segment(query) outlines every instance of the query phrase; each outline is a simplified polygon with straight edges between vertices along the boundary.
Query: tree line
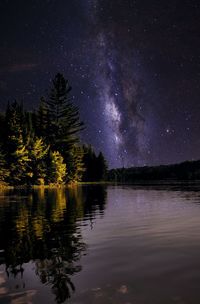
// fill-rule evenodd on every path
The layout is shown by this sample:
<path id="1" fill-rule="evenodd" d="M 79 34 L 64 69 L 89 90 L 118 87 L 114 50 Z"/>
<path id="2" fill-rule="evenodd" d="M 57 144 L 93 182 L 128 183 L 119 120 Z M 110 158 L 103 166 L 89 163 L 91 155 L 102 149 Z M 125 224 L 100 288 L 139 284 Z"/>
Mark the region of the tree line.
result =
<path id="1" fill-rule="evenodd" d="M 112 169 L 108 172 L 107 176 L 107 180 L 111 182 L 126 183 L 130 183 L 146 181 L 167 180 L 188 180 L 186 181 L 193 180 L 200 180 L 200 160 L 196 161 L 187 161 L 177 164 L 168 165 L 150 166 L 139 167 L 121 168 Z"/>
<path id="2" fill-rule="evenodd" d="M 84 125 L 80 118 L 78 109 L 73 103 L 70 97 L 71 87 L 62 74 L 58 73 L 53 80 L 51 89 L 47 97 L 42 97 L 38 108 L 33 111 L 28 111 L 24 109 L 23 104 L 16 101 L 8 104 L 5 112 L 0 114 L 0 182 L 15 185 L 28 185 L 61 184 L 72 183 L 82 181 L 100 181 L 106 179 L 107 165 L 105 159 L 101 151 L 97 156 L 91 146 L 81 144 L 79 136 L 80 132 L 84 129 Z"/>

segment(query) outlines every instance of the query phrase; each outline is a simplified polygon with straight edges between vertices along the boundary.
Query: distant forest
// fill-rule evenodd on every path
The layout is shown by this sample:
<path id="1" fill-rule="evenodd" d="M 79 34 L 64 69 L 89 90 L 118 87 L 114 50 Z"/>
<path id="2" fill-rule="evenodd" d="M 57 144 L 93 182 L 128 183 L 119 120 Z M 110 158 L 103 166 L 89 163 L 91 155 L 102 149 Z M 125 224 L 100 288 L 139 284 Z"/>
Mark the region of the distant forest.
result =
<path id="1" fill-rule="evenodd" d="M 28 111 L 24 109 L 23 104 L 16 101 L 8 104 L 5 112 L 0 114 L 0 183 L 12 185 L 55 185 L 80 182 L 81 181 L 88 182 L 105 180 L 107 171 L 107 163 L 101 151 L 97 156 L 91 146 L 81 144 L 79 135 L 84 128 L 84 124 L 80 120 L 78 108 L 72 102 L 70 96 L 71 88 L 68 81 L 64 78 L 62 74 L 58 73 L 52 81 L 52 87 L 49 92 L 48 96 L 41 98 L 38 108 L 33 111 Z"/>
<path id="2" fill-rule="evenodd" d="M 169 165 L 164 165 L 148 167 L 149 166 L 141 167 L 124 168 L 114 169 L 110 170 L 107 177 L 108 181 L 114 182 L 125 183 L 132 183 L 140 181 L 164 180 L 200 180 L 200 161 L 187 161 L 179 164 Z"/>

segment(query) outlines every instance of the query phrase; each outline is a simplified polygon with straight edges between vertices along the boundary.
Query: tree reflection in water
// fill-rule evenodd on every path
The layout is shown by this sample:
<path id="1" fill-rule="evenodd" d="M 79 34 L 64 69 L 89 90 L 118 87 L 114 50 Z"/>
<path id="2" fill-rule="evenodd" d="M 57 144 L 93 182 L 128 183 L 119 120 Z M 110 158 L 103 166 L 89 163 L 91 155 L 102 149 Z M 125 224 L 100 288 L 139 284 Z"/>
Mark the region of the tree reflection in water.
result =
<path id="1" fill-rule="evenodd" d="M 80 257 L 86 250 L 86 244 L 82 241 L 82 237 L 80 227 L 80 223 L 86 216 L 93 219 L 97 211 L 103 215 L 106 197 L 106 190 L 102 185 L 96 186 L 78 187 L 70 189 L 43 189 L 24 191 L 26 190 L 14 190 L 1 196 L 0 221 L 0 264 L 5 264 L 6 271 L 7 275 L 17 279 L 18 276 L 22 277 L 25 270 L 24 264 L 34 260 L 36 273 L 40 278 L 41 284 L 50 284 L 57 303 L 63 303 L 75 291 L 75 287 L 70 277 L 81 270 Z"/>

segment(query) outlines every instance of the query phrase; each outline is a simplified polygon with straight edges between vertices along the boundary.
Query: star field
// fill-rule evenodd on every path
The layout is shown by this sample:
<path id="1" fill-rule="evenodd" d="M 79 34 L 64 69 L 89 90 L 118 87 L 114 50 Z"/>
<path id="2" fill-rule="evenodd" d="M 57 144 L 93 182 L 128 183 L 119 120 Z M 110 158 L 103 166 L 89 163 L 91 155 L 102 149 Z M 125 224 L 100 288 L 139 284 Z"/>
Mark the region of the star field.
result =
<path id="1" fill-rule="evenodd" d="M 1 28 L 0 65 L 0 106 L 3 111 L 8 100 L 18 99 L 23 100 L 26 107 L 32 110 L 39 102 L 40 96 L 47 94 L 52 79 L 57 72 L 62 72 L 72 85 L 72 100 L 79 106 L 81 118 L 87 127 L 81 135 L 82 141 L 93 145 L 97 151 L 101 150 L 105 154 L 110 167 L 165 164 L 200 159 L 200 56 L 200 1 L 178 0 L 174 1 L 144 0 L 72 0 L 21 1 L 1 0 L 0 5 Z"/>

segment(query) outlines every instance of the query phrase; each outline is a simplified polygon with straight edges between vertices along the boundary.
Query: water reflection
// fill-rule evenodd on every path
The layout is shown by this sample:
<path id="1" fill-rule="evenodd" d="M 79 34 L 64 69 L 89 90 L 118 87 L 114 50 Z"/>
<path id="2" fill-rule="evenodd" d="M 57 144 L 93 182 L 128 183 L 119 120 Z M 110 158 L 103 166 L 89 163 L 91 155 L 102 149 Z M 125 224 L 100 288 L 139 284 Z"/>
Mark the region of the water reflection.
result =
<path id="1" fill-rule="evenodd" d="M 195 304 L 200 302 L 199 284 L 200 280 L 200 185 L 196 183 L 168 184 L 120 186 L 86 186 L 68 189 L 50 190 L 43 189 L 28 191 L 22 190 L 0 193 L 0 302 L 5 304 L 46 303 L 112 304 L 136 303 L 147 304 L 190 303 Z"/>
<path id="2" fill-rule="evenodd" d="M 24 190 L 14 190 L 1 193 L 0 202 L 0 264 L 5 265 L 5 273 L 0 274 L 0 283 L 4 284 L 0 292 L 0 298 L 7 299 L 11 296 L 9 288 L 4 286 L 6 273 L 7 277 L 14 279 L 17 292 L 11 295 L 17 299 L 15 303 L 27 303 L 27 296 L 29 299 L 35 295 L 35 291 L 26 290 L 26 280 L 24 280 L 24 272 L 29 271 L 26 263 L 34 262 L 34 267 L 36 275 L 40 278 L 41 283 L 50 285 L 57 303 L 63 303 L 75 291 L 75 287 L 72 278 L 74 274 L 81 271 L 80 257 L 86 253 L 86 245 L 83 241 L 82 237 L 81 226 L 77 224 L 77 220 L 81 221 L 86 217 L 93 218 L 96 213 L 103 215 L 105 206 L 106 194 L 105 188 L 99 185 L 98 187 L 79 187 L 72 189 L 55 189 L 47 190 L 43 189 L 26 191 Z"/>

